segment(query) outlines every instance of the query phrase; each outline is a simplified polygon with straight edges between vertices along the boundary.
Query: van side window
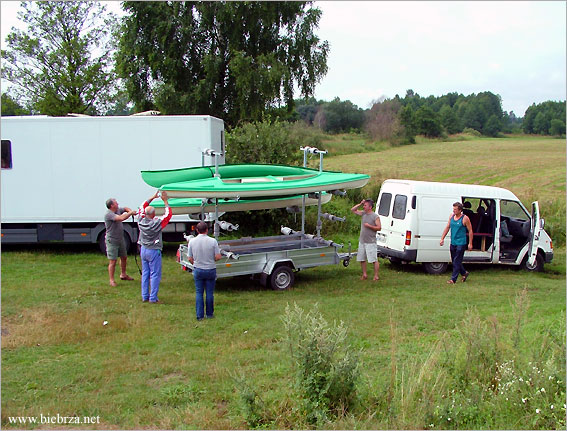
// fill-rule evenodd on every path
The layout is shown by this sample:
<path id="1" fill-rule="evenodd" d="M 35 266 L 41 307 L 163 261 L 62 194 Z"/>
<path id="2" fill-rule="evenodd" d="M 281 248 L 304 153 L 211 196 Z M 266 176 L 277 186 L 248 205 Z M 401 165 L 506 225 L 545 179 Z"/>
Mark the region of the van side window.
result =
<path id="1" fill-rule="evenodd" d="M 11 141 L 9 140 L 1 140 L 1 169 L 12 169 L 12 162 Z"/>
<path id="2" fill-rule="evenodd" d="M 500 207 L 501 217 L 506 217 L 525 221 L 530 219 L 530 217 L 519 204 L 519 203 L 514 201 L 502 200 L 500 203 Z"/>
<path id="3" fill-rule="evenodd" d="M 380 200 L 378 210 L 378 214 L 385 217 L 389 216 L 390 207 L 392 196 L 390 193 L 383 193 Z"/>
<path id="4" fill-rule="evenodd" d="M 396 219 L 401 219 L 401 220 L 405 219 L 407 203 L 407 196 L 405 195 L 396 195 L 394 202 L 392 213 L 392 217 Z"/>

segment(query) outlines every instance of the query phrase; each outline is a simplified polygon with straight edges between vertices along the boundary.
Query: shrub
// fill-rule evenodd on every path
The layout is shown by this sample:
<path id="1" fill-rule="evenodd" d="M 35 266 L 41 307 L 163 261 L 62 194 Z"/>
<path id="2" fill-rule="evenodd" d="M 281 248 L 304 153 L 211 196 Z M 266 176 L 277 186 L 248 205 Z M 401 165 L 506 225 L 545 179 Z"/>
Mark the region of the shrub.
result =
<path id="1" fill-rule="evenodd" d="M 257 428 L 267 424 L 272 421 L 268 416 L 265 404 L 257 392 L 247 381 L 243 374 L 232 375 L 239 398 L 239 406 L 248 425 L 252 428 Z"/>
<path id="2" fill-rule="evenodd" d="M 293 309 L 288 305 L 282 318 L 286 330 L 285 340 L 289 347 L 290 354 L 294 364 L 296 373 L 296 386 L 303 400 L 303 410 L 309 423 L 316 424 L 324 423 L 332 416 L 348 411 L 355 397 L 360 372 L 358 354 L 350 346 L 346 345 L 347 329 L 342 322 L 338 324 L 329 325 L 319 312 L 317 306 L 307 313 L 295 304 Z"/>
<path id="3" fill-rule="evenodd" d="M 236 128 L 226 134 L 227 141 L 226 158 L 226 163 L 251 163 L 298 164 L 300 159 L 300 154 L 296 142 L 290 138 L 290 134 L 288 128 L 288 124 L 280 122 L 277 119 L 272 122 L 268 118 L 260 122 L 248 123 Z"/>
<path id="4" fill-rule="evenodd" d="M 477 137 L 481 137 L 482 135 L 480 132 L 472 128 L 468 127 L 464 129 L 462 133 L 465 134 L 471 135 Z"/>

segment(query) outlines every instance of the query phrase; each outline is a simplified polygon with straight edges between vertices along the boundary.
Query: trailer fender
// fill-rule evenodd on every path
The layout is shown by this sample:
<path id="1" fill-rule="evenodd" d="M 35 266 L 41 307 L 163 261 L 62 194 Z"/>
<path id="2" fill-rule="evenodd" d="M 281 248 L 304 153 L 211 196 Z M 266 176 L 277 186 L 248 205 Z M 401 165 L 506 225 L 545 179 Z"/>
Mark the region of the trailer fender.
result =
<path id="1" fill-rule="evenodd" d="M 278 266 L 282 264 L 288 266 L 294 270 L 296 270 L 297 269 L 291 259 L 280 259 L 278 260 L 271 260 L 266 263 L 262 272 L 263 274 L 270 275 L 273 271 L 276 266 Z"/>

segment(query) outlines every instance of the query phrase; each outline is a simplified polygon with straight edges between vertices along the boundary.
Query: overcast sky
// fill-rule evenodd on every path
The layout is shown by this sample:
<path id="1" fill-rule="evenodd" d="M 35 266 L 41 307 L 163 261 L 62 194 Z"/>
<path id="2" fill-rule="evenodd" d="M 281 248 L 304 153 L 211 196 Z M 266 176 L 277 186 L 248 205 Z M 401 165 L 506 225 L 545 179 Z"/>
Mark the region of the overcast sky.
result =
<path id="1" fill-rule="evenodd" d="M 329 71 L 316 88 L 315 98 L 329 101 L 336 97 L 351 101 L 362 108 L 369 108 L 373 100 L 383 97 L 404 96 L 408 88 L 424 97 L 431 95 L 439 96 L 452 92 L 467 94 L 490 91 L 501 96 L 503 109 L 522 117 L 531 104 L 551 100 L 566 100 L 566 1 L 493 1 L 455 2 L 319 1 L 315 3 L 323 12 L 317 35 L 330 43 L 330 52 L 328 60 Z M 1 1 L 1 41 L 4 49 L 4 40 L 11 27 L 19 25 L 16 15 L 20 3 Z M 111 9 L 120 9 L 116 3 Z"/>

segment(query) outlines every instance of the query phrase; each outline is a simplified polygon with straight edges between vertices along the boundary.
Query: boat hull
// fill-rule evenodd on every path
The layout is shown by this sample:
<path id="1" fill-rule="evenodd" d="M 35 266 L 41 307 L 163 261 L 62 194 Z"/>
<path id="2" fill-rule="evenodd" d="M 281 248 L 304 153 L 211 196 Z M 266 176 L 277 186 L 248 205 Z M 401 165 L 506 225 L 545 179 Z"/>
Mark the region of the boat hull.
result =
<path id="1" fill-rule="evenodd" d="M 369 178 L 362 178 L 354 180 L 335 182 L 328 184 L 304 185 L 297 184 L 293 187 L 289 185 L 280 188 L 276 187 L 264 189 L 243 188 L 239 189 L 220 188 L 216 190 L 214 187 L 208 188 L 190 189 L 191 185 L 186 185 L 168 184 L 161 187 L 161 190 L 167 191 L 168 196 L 174 198 L 196 198 L 200 197 L 213 198 L 233 198 L 260 197 L 279 196 L 289 194 L 290 192 L 302 194 L 314 193 L 316 192 L 358 188 L 362 187 L 368 183 Z"/>
<path id="2" fill-rule="evenodd" d="M 218 200 L 218 212 L 232 212 L 282 208 L 302 205 L 303 199 L 302 195 L 291 196 L 266 199 L 259 199 L 223 200 Z M 215 212 L 215 204 L 206 202 L 204 205 L 202 199 L 194 198 L 174 198 L 169 200 L 170 207 L 173 215 L 195 214 L 202 212 Z M 159 199 L 151 203 L 156 211 L 156 215 L 161 216 L 164 212 L 164 202 Z M 305 196 L 305 206 L 312 206 L 318 204 L 318 200 Z M 324 204 L 331 200 L 332 195 L 324 193 L 321 196 L 321 203 Z"/>

